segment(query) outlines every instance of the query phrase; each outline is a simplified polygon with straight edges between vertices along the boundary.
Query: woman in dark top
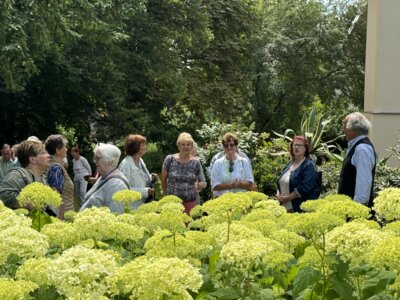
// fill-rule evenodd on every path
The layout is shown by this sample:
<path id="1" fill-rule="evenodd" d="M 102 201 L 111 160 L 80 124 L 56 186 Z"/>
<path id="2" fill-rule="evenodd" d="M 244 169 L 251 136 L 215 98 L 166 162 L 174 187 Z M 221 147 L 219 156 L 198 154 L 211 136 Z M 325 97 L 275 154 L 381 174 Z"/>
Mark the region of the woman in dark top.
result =
<path id="1" fill-rule="evenodd" d="M 278 190 L 276 195 L 280 203 L 286 208 L 288 212 L 299 212 L 301 211 L 300 207 L 301 203 L 307 200 L 315 199 L 318 197 L 317 172 L 315 165 L 310 158 L 310 147 L 304 136 L 295 136 L 290 144 L 290 154 L 292 159 L 285 167 L 278 180 Z"/>

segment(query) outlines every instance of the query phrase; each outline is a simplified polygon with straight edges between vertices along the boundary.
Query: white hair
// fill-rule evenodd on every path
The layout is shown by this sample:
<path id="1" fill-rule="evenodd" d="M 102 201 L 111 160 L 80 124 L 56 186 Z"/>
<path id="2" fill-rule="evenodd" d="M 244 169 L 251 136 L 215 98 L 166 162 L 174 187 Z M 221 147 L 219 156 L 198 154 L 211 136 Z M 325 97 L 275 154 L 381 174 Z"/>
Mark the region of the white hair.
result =
<path id="1" fill-rule="evenodd" d="M 358 112 L 355 112 L 350 114 L 347 117 L 347 126 L 346 124 L 347 129 L 353 130 L 359 133 L 367 136 L 371 128 L 371 124 L 369 120 L 362 114 Z"/>
<path id="2" fill-rule="evenodd" d="M 105 144 L 101 143 L 95 147 L 94 152 L 100 154 L 104 162 L 109 162 L 112 166 L 116 168 L 118 165 L 119 160 L 121 155 L 121 152 L 119 148 L 114 145 L 110 144 Z"/>

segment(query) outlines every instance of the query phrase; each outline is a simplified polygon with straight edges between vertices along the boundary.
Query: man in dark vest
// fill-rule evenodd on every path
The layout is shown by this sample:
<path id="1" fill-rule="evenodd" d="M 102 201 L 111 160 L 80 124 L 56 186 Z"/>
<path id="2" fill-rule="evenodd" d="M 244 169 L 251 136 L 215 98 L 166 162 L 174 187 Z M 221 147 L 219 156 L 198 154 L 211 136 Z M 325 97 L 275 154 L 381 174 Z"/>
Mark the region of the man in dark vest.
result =
<path id="1" fill-rule="evenodd" d="M 347 195 L 357 202 L 371 207 L 373 198 L 373 187 L 376 163 L 376 156 L 374 148 L 371 142 L 367 136 L 371 127 L 371 124 L 365 116 L 358 112 L 347 115 L 343 120 L 343 125 L 342 130 L 348 142 L 348 147 L 345 159 L 344 159 L 340 176 L 338 193 Z"/>

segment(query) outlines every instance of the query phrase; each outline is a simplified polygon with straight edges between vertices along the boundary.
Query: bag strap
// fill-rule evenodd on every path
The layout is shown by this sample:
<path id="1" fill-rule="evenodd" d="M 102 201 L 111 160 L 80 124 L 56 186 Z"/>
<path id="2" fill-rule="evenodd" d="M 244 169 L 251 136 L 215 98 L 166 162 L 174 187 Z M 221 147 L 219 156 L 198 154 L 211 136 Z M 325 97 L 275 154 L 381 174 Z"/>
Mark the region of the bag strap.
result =
<path id="1" fill-rule="evenodd" d="M 121 180 L 125 184 L 128 189 L 130 189 L 130 187 L 128 181 L 123 177 L 119 175 L 113 175 L 108 177 L 97 185 L 95 190 L 90 194 L 92 194 L 98 190 L 106 183 L 111 179 L 113 178 L 117 178 Z"/>

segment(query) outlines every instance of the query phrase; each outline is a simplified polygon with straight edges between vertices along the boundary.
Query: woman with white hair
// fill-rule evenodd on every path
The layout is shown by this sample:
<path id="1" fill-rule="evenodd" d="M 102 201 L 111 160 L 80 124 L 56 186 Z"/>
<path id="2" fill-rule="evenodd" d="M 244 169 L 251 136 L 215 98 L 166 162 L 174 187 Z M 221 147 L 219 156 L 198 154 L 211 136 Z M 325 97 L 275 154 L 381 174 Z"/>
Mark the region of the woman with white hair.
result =
<path id="1" fill-rule="evenodd" d="M 116 146 L 109 144 L 100 144 L 94 149 L 95 157 L 95 163 L 100 176 L 99 178 L 93 186 L 87 193 L 85 196 L 84 203 L 80 210 L 81 211 L 87 208 L 94 207 L 101 207 L 105 206 L 110 208 L 111 212 L 120 213 L 124 212 L 123 204 L 113 201 L 112 198 L 113 194 L 121 190 L 129 189 L 129 183 L 125 176 L 117 168 L 121 152 Z"/>
<path id="2" fill-rule="evenodd" d="M 161 178 L 162 188 L 165 195 L 174 195 L 182 199 L 185 211 L 188 215 L 192 208 L 197 205 L 197 198 L 198 190 L 202 189 L 205 185 L 203 182 L 199 181 L 202 167 L 199 159 L 191 155 L 193 147 L 194 141 L 192 137 L 189 133 L 181 133 L 177 140 L 177 145 L 179 152 L 175 154 L 167 156 L 164 161 L 162 169 Z"/>

